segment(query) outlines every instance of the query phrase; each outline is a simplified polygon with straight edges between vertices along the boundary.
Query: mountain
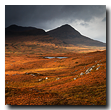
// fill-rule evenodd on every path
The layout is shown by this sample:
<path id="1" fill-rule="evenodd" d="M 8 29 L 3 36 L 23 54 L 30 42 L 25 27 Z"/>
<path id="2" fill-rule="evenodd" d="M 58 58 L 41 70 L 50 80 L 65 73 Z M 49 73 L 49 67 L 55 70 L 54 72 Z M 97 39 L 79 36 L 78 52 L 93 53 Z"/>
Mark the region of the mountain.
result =
<path id="1" fill-rule="evenodd" d="M 43 29 L 39 29 L 34 27 L 25 27 L 14 25 L 12 25 L 6 28 L 5 29 L 5 35 L 12 35 L 10 36 L 15 35 L 17 36 L 18 35 L 29 35 L 27 36 L 32 35 L 47 35 L 47 34 Z"/>
<path id="2" fill-rule="evenodd" d="M 94 46 L 106 46 L 106 44 L 96 40 L 94 40 L 82 35 L 76 30 L 74 28 L 67 24 L 63 25 L 62 26 L 55 29 L 51 30 L 47 32 L 49 35 L 53 37 L 61 40 L 67 43 L 68 44 L 79 45 Z"/>
<path id="3" fill-rule="evenodd" d="M 43 29 L 39 29 L 34 27 L 25 27 L 14 25 L 8 26 L 10 27 L 5 28 L 5 35 L 6 35 L 5 37 L 7 38 L 14 37 L 11 39 L 15 38 L 19 40 L 21 38 L 19 38 L 20 36 L 24 37 L 28 36 L 30 37 L 25 38 L 25 40 L 30 40 L 33 38 L 31 37 L 30 36 L 33 36 L 36 41 L 47 42 L 48 42 L 61 45 L 74 44 L 72 45 L 79 46 L 77 45 L 82 46 L 82 45 L 89 46 L 98 46 L 102 47 L 106 46 L 106 44 L 96 40 L 94 40 L 82 35 L 76 30 L 74 28 L 67 24 L 66 24 L 64 25 L 63 25 L 55 29 L 51 30 L 47 32 L 46 33 Z M 41 37 L 38 35 L 42 35 Z M 19 37 L 17 37 L 18 35 Z"/>
<path id="4" fill-rule="evenodd" d="M 41 42 L 45 43 L 43 42 L 47 43 L 51 43 L 57 45 L 66 45 L 62 40 L 55 38 L 54 38 L 47 34 L 48 33 L 43 30 L 44 29 L 40 29 L 33 27 L 25 27 L 14 25 L 10 25 L 9 27 L 5 28 L 5 38 L 6 42 L 17 42 L 21 41 L 19 42 L 29 41 L 33 41 L 33 42 L 37 41 Z"/>

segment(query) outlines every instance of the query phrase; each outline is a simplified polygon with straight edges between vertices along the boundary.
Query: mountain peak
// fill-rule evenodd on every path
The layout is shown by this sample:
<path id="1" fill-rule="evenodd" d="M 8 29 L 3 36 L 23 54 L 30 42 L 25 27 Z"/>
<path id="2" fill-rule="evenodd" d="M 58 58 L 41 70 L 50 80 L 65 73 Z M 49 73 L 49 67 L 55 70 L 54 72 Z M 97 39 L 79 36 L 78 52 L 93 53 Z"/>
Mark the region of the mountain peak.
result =
<path id="1" fill-rule="evenodd" d="M 5 28 L 8 30 L 15 30 L 21 27 L 22 26 L 15 25 L 17 24 L 13 24 Z"/>
<path id="2" fill-rule="evenodd" d="M 69 44 L 80 45 L 95 46 L 105 46 L 105 44 L 101 42 L 93 40 L 80 34 L 80 33 L 71 26 L 68 24 L 64 24 L 66 25 L 63 25 L 55 29 L 48 31 L 48 34 L 55 38 L 59 39 Z"/>
<path id="3" fill-rule="evenodd" d="M 81 34 L 71 26 L 68 24 L 64 24 L 66 25 L 63 25 L 55 29 L 48 31 L 49 35 L 56 36 L 57 38 L 57 35 L 59 39 L 62 38 L 60 39 L 64 38 L 68 38 L 77 37 Z"/>
<path id="4" fill-rule="evenodd" d="M 14 24 L 13 24 L 8 27 L 18 27 L 18 25 Z"/>
<path id="5" fill-rule="evenodd" d="M 25 27 L 19 26 L 15 24 L 11 25 L 10 26 L 6 28 L 6 30 L 17 31 L 22 31 L 27 30 L 38 29 L 34 27 Z"/>
<path id="6" fill-rule="evenodd" d="M 68 24 L 65 24 L 59 27 L 64 28 L 68 28 L 66 29 L 70 28 L 68 29 L 74 29 L 75 30 L 72 26 Z"/>
<path id="7" fill-rule="evenodd" d="M 64 24 L 64 25 L 61 26 L 67 26 L 72 27 L 68 24 Z"/>

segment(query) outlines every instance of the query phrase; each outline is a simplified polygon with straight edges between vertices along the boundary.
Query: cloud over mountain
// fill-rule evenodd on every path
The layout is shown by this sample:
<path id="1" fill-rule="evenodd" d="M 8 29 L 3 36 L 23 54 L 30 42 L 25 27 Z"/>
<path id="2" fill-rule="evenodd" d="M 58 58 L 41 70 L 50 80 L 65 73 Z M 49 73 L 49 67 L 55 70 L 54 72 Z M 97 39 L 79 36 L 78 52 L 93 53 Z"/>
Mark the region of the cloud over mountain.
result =
<path id="1" fill-rule="evenodd" d="M 106 14 L 106 6 L 104 5 L 6 5 L 5 8 L 5 25 L 6 27 L 12 24 L 15 24 L 23 26 L 31 26 L 44 29 L 45 30 L 50 30 L 67 23 L 68 24 L 72 25 L 74 27 L 85 35 L 91 37 L 89 38 L 99 39 L 101 42 L 101 40 L 105 42 L 106 36 L 106 18 L 105 20 Z"/>

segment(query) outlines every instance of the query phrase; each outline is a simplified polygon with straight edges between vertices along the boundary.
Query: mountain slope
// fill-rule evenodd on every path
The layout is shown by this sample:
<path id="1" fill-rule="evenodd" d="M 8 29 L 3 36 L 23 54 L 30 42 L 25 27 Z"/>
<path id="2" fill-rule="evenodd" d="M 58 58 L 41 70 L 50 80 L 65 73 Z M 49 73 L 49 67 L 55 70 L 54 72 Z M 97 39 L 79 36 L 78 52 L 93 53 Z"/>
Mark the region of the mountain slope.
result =
<path id="1" fill-rule="evenodd" d="M 5 29 L 5 35 L 17 35 L 15 36 L 20 35 L 47 35 L 47 33 L 42 29 L 40 29 L 32 27 L 25 27 L 14 25 L 12 25 L 6 28 Z"/>
<path id="2" fill-rule="evenodd" d="M 76 30 L 72 27 L 70 25 L 66 24 L 67 25 L 64 25 L 55 29 L 51 30 L 47 32 L 49 35 L 53 37 L 61 40 L 69 44 L 78 45 L 94 46 L 106 46 L 106 44 L 99 41 L 94 40 L 89 38 L 82 35 Z"/>

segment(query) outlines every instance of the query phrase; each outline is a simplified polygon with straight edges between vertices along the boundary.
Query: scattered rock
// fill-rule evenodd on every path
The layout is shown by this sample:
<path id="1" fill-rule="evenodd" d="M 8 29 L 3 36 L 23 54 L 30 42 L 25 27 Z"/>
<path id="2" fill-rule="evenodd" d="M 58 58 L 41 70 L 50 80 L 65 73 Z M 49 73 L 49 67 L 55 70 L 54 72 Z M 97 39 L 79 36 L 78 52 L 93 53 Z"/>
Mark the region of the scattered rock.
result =
<path id="1" fill-rule="evenodd" d="M 95 69 L 98 70 L 99 70 L 100 66 L 97 68 Z"/>
<path id="2" fill-rule="evenodd" d="M 48 77 L 44 78 L 47 79 L 48 79 Z"/>
<path id="3" fill-rule="evenodd" d="M 25 75 L 29 75 L 36 76 L 44 76 L 42 74 L 38 73 L 29 72 L 28 74 L 26 71 Z"/>
<path id="4" fill-rule="evenodd" d="M 9 76 L 9 74 L 6 74 L 6 76 Z"/>
<path id="5" fill-rule="evenodd" d="M 73 79 L 76 80 L 76 78 Z"/>
<path id="6" fill-rule="evenodd" d="M 78 76 L 80 75 L 76 76 L 76 79 L 80 77 Z"/>
<path id="7" fill-rule="evenodd" d="M 99 65 L 98 70 L 100 67 Z"/>
<path id="8" fill-rule="evenodd" d="M 34 88 L 31 88 L 31 90 L 33 90 L 37 92 L 41 92 L 40 91 Z"/>
<path id="9" fill-rule="evenodd" d="M 86 74 L 90 73 L 88 72 L 90 71 L 86 72 L 84 73 Z"/>
<path id="10" fill-rule="evenodd" d="M 59 78 L 55 79 L 57 80 L 61 79 Z"/>
<path id="11" fill-rule="evenodd" d="M 41 79 L 38 80 L 39 82 L 43 80 Z"/>
<path id="12" fill-rule="evenodd" d="M 90 73 L 89 72 L 89 69 L 87 69 L 85 73 L 86 74 Z"/>
<path id="13" fill-rule="evenodd" d="M 83 71 L 82 73 L 81 71 L 80 75 L 84 75 Z"/>
<path id="14" fill-rule="evenodd" d="M 96 65 L 92 66 L 92 68 L 96 67 L 94 66 Z"/>
<path id="15" fill-rule="evenodd" d="M 98 68 L 95 69 L 98 70 Z"/>
<path id="16" fill-rule="evenodd" d="M 92 71 L 92 70 L 95 66 L 95 65 L 91 67 L 86 70 L 85 74 L 87 74 Z"/>
<path id="17" fill-rule="evenodd" d="M 35 73 L 39 75 L 41 74 L 39 73 Z"/>
<path id="18" fill-rule="evenodd" d="M 93 68 L 95 68 L 95 65 L 91 66 L 93 67 L 88 67 L 88 68 L 85 72 L 85 74 L 87 74 L 91 72 Z M 84 75 L 83 71 L 82 73 L 81 71 L 80 75 L 73 79 L 75 80 L 81 76 L 82 75 Z M 97 71 L 100 67 L 100 66 L 97 68 L 96 69 Z M 101 64 L 96 64 L 99 65 L 100 65 Z M 75 71 L 77 71 L 76 69 Z M 85 68 L 85 67 L 84 66 L 84 68 Z M 105 69 L 106 69 L 106 68 L 105 67 Z"/>
<path id="19" fill-rule="evenodd" d="M 30 75 L 35 76 L 34 74 L 30 74 Z"/>

